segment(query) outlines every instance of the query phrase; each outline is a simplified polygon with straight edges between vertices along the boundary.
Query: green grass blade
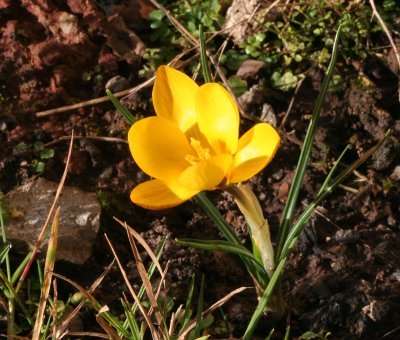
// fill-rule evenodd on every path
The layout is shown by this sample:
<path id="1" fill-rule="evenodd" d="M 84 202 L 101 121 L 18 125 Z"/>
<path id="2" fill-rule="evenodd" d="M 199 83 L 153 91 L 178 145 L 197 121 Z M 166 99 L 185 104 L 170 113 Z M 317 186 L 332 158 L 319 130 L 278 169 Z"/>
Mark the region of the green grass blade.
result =
<path id="1" fill-rule="evenodd" d="M 51 232 L 46 255 L 43 286 L 42 285 L 41 295 L 36 317 L 35 326 L 34 324 L 32 339 L 37 340 L 40 338 L 40 334 L 42 329 L 47 301 L 50 291 L 52 279 L 52 272 L 54 268 L 56 258 L 57 242 L 58 239 L 59 215 L 60 208 L 58 208 L 55 213 L 52 224 L 51 228 Z"/>
<path id="2" fill-rule="evenodd" d="M 7 244 L 7 240 L 5 226 L 3 216 L 2 206 L 2 202 L 0 200 L 0 224 L 1 228 L 3 245 L 6 246 Z M 11 273 L 10 260 L 8 256 L 8 251 L 5 257 L 6 265 L 7 278 L 11 281 Z"/>
<path id="3" fill-rule="evenodd" d="M 230 226 L 212 203 L 203 192 L 201 192 L 195 196 L 195 200 L 212 220 L 220 231 L 224 236 L 227 240 L 239 247 L 244 247 L 240 241 L 232 230 Z M 268 282 L 268 276 L 262 276 L 263 272 L 258 271 L 254 264 L 250 259 L 246 257 L 241 255 L 240 257 L 246 268 L 250 274 L 254 277 L 259 279 L 260 285 L 265 286 Z"/>
<path id="4" fill-rule="evenodd" d="M 286 328 L 285 337 L 284 335 L 284 340 L 290 340 L 290 332 L 291 328 L 289 323 Z"/>
<path id="5" fill-rule="evenodd" d="M 325 180 L 318 193 L 319 194 L 325 190 L 329 184 L 330 181 L 337 168 L 345 154 L 349 149 L 351 145 L 347 145 L 337 160 L 335 161 L 333 166 Z"/>
<path id="6" fill-rule="evenodd" d="M 272 328 L 268 335 L 265 339 L 266 340 L 271 340 L 273 335 L 275 331 L 275 330 L 276 329 Z"/>
<path id="7" fill-rule="evenodd" d="M 201 192 L 194 197 L 196 201 L 217 226 L 222 233 L 228 241 L 237 245 L 241 245 L 240 241 L 232 230 L 230 226 L 219 212 L 212 202 L 208 199 L 205 193 Z"/>
<path id="8" fill-rule="evenodd" d="M 23 303 L 17 294 L 17 293 L 11 283 L 8 279 L 6 274 L 0 269 L 0 278 L 2 281 L 1 285 L 6 289 L 3 291 L 6 295 L 7 299 L 14 298 L 21 310 L 24 316 L 30 325 L 32 325 L 33 321 Z"/>
<path id="9" fill-rule="evenodd" d="M 212 79 L 206 52 L 206 45 L 203 30 L 203 26 L 201 25 L 199 26 L 200 46 L 200 57 L 202 69 L 203 76 L 206 83 L 212 82 Z"/>
<path id="10" fill-rule="evenodd" d="M 286 261 L 285 259 L 280 261 L 276 268 L 276 269 L 270 280 L 270 281 L 263 295 L 260 299 L 257 307 L 251 319 L 242 340 L 252 340 L 252 335 L 260 319 L 263 315 L 266 307 L 280 278 L 281 272 Z"/>
<path id="11" fill-rule="evenodd" d="M 296 169 L 292 184 L 289 191 L 288 199 L 283 212 L 275 252 L 275 258 L 279 259 L 286 239 L 289 232 L 294 212 L 297 206 L 298 198 L 302 182 L 309 160 L 315 132 L 319 118 L 321 109 L 332 77 L 337 58 L 339 41 L 341 34 L 341 29 L 339 26 L 335 39 L 331 58 L 323 84 L 315 105 L 310 123 L 308 128 L 303 146 Z"/>
<path id="12" fill-rule="evenodd" d="M 3 247 L 4 247 L 1 253 L 1 264 L 4 260 L 6 264 L 6 275 L 4 275 L 6 278 L 8 283 L 11 288 L 13 287 L 12 280 L 9 252 L 11 245 L 7 243 L 6 231 L 3 216 L 3 212 L 2 208 L 3 202 L 3 196 L 0 191 L 0 224 L 2 235 Z M 4 290 L 5 295 L 8 300 L 7 323 L 7 337 L 10 338 L 14 335 L 15 322 L 15 301 L 14 296 L 16 293 L 13 294 L 11 291 L 3 286 L 3 284 L 0 284 Z M 5 281 L 4 285 L 6 285 Z"/>
<path id="13" fill-rule="evenodd" d="M 6 244 L 8 245 L 5 245 L 3 249 L 1 250 L 0 255 L 0 263 L 3 263 L 6 259 L 8 256 L 9 250 L 11 249 L 11 245 L 10 244 Z"/>
<path id="14" fill-rule="evenodd" d="M 196 320 L 196 326 L 194 331 L 195 337 L 196 338 L 198 338 L 200 336 L 201 328 L 202 314 L 203 310 L 204 296 L 204 273 L 202 276 L 201 282 L 199 295 L 197 307 Z"/>
<path id="15" fill-rule="evenodd" d="M 306 223 L 314 210 L 322 200 L 334 190 L 347 176 L 351 174 L 353 170 L 360 166 L 364 162 L 375 152 L 379 149 L 389 136 L 390 132 L 389 130 L 384 138 L 361 157 L 354 162 L 344 171 L 335 178 L 331 184 L 326 186 L 324 191 L 320 193 L 317 197 L 307 208 L 295 223 L 283 247 L 278 265 L 252 317 L 244 335 L 242 340 L 251 340 L 255 328 L 260 320 L 272 294 L 280 278 L 281 272 L 288 257 Z"/>
<path id="16" fill-rule="evenodd" d="M 50 329 L 52 319 L 50 318 L 52 317 L 49 317 L 45 326 L 43 330 L 43 333 L 41 337 L 42 340 L 46 340 L 47 337 Z"/>
<path id="17" fill-rule="evenodd" d="M 26 265 L 27 264 L 31 257 L 33 252 L 31 250 L 25 257 L 15 271 L 12 276 L 11 281 L 13 285 L 15 284 L 21 275 Z"/>
<path id="18" fill-rule="evenodd" d="M 103 311 L 103 306 L 98 302 L 94 296 L 81 286 L 75 282 L 62 275 L 53 272 L 53 276 L 57 277 L 67 282 L 78 290 L 88 301 L 92 306 L 99 314 L 102 317 L 107 321 L 119 332 L 124 336 L 129 338 L 129 332 L 125 328 L 121 321 L 110 312 L 108 311 Z"/>
<path id="19" fill-rule="evenodd" d="M 165 246 L 168 236 L 167 236 L 162 239 L 162 240 L 155 253 L 157 259 L 159 260 L 161 256 Z M 152 276 L 153 275 L 156 268 L 155 262 L 151 262 L 151 263 L 147 272 L 147 276 L 148 276 L 150 280 Z M 145 292 L 145 287 L 143 283 L 137 295 L 140 300 L 143 296 Z M 136 302 L 135 301 L 131 308 L 132 314 L 133 316 L 136 313 L 138 306 Z M 128 327 L 128 320 L 125 320 L 124 324 L 123 325 L 124 328 Z"/>
<path id="20" fill-rule="evenodd" d="M 40 261 L 38 260 L 36 260 L 38 275 L 38 279 L 40 286 L 43 286 L 43 273 Z"/>
<path id="21" fill-rule="evenodd" d="M 195 283 L 195 274 L 193 274 L 190 285 L 188 294 L 185 305 L 185 310 L 183 318 L 182 326 L 181 326 L 178 334 L 181 334 L 185 329 L 189 323 L 191 318 L 192 312 L 192 310 L 190 308 L 192 301 L 194 291 Z"/>
<path id="22" fill-rule="evenodd" d="M 250 258 L 258 269 L 266 275 L 267 275 L 262 265 L 257 260 L 249 250 L 242 246 L 238 246 L 228 241 L 220 240 L 202 240 L 185 238 L 179 239 L 179 238 L 174 240 L 179 244 L 187 246 L 194 248 L 206 250 L 217 250 L 232 253 L 237 255 L 244 256 Z"/>
<path id="23" fill-rule="evenodd" d="M 132 308 L 128 306 L 126 302 L 122 299 L 121 300 L 121 301 L 124 311 L 126 318 L 127 323 L 127 327 L 129 327 L 131 334 L 132 334 L 130 338 L 134 340 L 140 340 L 141 338 L 139 327 L 137 321 L 136 323 L 135 315 L 132 311 Z"/>
<path id="24" fill-rule="evenodd" d="M 155 253 L 157 260 L 159 260 L 165 247 L 166 241 L 168 237 L 164 237 L 157 249 Z M 154 262 L 152 262 L 149 267 L 147 274 L 150 280 L 152 276 L 153 275 L 156 268 L 156 266 Z M 145 292 L 145 288 L 144 284 L 143 284 L 140 289 L 138 294 L 137 295 L 140 300 L 143 296 Z M 133 305 L 132 310 L 133 313 L 135 313 L 138 307 L 136 303 L 136 301 Z"/>
<path id="25" fill-rule="evenodd" d="M 383 139 L 376 145 L 370 149 L 361 157 L 350 165 L 346 170 L 336 177 L 330 185 L 326 186 L 326 189 L 318 195 L 316 199 L 311 203 L 296 222 L 283 248 L 280 260 L 275 272 L 270 281 L 254 313 L 243 338 L 243 340 L 250 340 L 256 326 L 263 314 L 263 312 L 267 305 L 276 285 L 279 280 L 281 272 L 287 259 L 307 221 L 318 204 L 328 195 L 355 169 L 368 159 L 375 151 L 379 149 L 387 138 L 390 132 L 390 130 Z"/>
<path id="26" fill-rule="evenodd" d="M 364 155 L 355 161 L 349 166 L 332 181 L 332 183 L 325 186 L 324 190 L 319 193 L 315 199 L 304 211 L 298 219 L 294 224 L 292 230 L 291 230 L 283 247 L 280 259 L 281 260 L 289 255 L 295 244 L 301 232 L 304 228 L 308 220 L 315 209 L 333 190 L 347 178 L 350 174 L 370 157 L 375 152 L 381 147 L 388 137 L 391 131 L 388 131 L 384 138 L 383 138 L 374 146 L 367 151 L 366 151 Z"/>
<path id="27" fill-rule="evenodd" d="M 127 108 L 123 105 L 121 103 L 113 94 L 109 89 L 106 89 L 106 93 L 117 110 L 123 117 L 129 125 L 133 125 L 137 120 Z"/>

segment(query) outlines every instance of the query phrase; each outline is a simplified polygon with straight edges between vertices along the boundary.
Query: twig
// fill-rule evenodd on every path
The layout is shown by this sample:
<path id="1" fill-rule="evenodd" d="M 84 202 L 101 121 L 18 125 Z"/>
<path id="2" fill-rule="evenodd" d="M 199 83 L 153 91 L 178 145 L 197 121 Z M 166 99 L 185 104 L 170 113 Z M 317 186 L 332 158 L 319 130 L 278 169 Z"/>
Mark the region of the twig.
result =
<path id="1" fill-rule="evenodd" d="M 371 7 L 373 11 L 373 16 L 375 16 L 387 36 L 388 39 L 394 51 L 399 68 L 399 74 L 398 78 L 399 86 L 398 91 L 399 101 L 400 103 L 400 54 L 394 41 L 391 34 L 376 8 L 374 0 L 369 0 Z"/>
<path id="2" fill-rule="evenodd" d="M 65 106 L 54 109 L 38 112 L 36 114 L 37 117 L 42 117 L 54 114 L 59 113 L 65 112 L 99 104 L 107 102 L 110 100 L 108 96 L 104 96 L 98 98 L 86 101 L 81 102 L 73 105 Z M 127 96 L 133 93 L 136 93 L 145 88 L 152 85 L 156 77 L 154 76 L 133 88 L 114 93 L 114 96 L 118 98 Z M 173 65 L 180 59 L 187 54 L 196 49 L 192 48 L 184 51 L 178 55 L 170 61 L 169 65 Z M 198 57 L 196 55 L 181 63 L 177 68 L 183 67 L 187 64 L 192 62 L 192 59 Z"/>
<path id="3" fill-rule="evenodd" d="M 71 335 L 73 333 L 69 333 L 68 329 L 67 329 L 69 324 L 76 316 L 80 310 L 84 305 L 86 302 L 86 298 L 83 298 L 80 302 L 71 313 L 68 314 L 61 322 L 56 332 L 56 334 L 55 338 L 57 339 L 61 339 L 65 336 L 67 335 Z M 110 271 L 115 263 L 115 259 L 113 259 L 113 261 L 107 266 L 103 272 L 92 284 L 88 290 L 88 293 L 91 294 L 95 291 L 102 281 Z"/>
<path id="4" fill-rule="evenodd" d="M 260 9 L 261 4 L 257 4 L 250 16 L 247 20 L 246 24 L 244 25 L 243 26 L 241 30 L 241 34 L 244 34 L 246 30 L 249 25 L 250 22 L 258 12 L 259 7 Z M 278 2 L 280 2 L 280 0 L 275 1 Z M 272 5 L 274 5 L 273 3 Z"/>
<path id="5" fill-rule="evenodd" d="M 164 12 L 164 13 L 176 28 L 191 44 L 197 47 L 199 44 L 198 40 L 195 38 L 193 36 L 172 14 L 162 5 L 155 0 L 150 0 L 151 3 L 159 9 Z"/>
<path id="6" fill-rule="evenodd" d="M 137 294 L 136 294 L 132 285 L 129 280 L 126 272 L 114 248 L 107 235 L 105 233 L 105 237 L 108 244 L 118 265 L 118 266 L 126 284 L 128 289 L 137 305 L 149 328 L 151 332 L 152 336 L 154 340 L 157 340 L 162 339 L 161 338 L 153 324 L 151 320 L 151 316 L 147 313 Z"/>
<path id="7" fill-rule="evenodd" d="M 123 143 L 127 144 L 129 142 L 125 139 L 111 137 L 91 136 L 74 136 L 74 139 L 77 140 L 82 139 L 86 140 L 87 139 L 99 141 L 117 143 Z M 63 136 L 43 145 L 43 148 L 46 148 L 64 141 L 70 140 L 72 138 L 69 136 Z"/>
<path id="8" fill-rule="evenodd" d="M 280 125 L 280 129 L 283 129 L 287 119 L 293 107 L 295 99 L 300 88 L 305 78 L 302 78 L 298 83 L 295 90 L 293 95 L 291 99 L 287 110 L 282 120 Z"/>
<path id="9" fill-rule="evenodd" d="M 36 113 L 36 117 L 42 117 L 58 113 L 65 112 L 89 106 L 100 104 L 109 101 L 109 96 L 104 96 L 102 97 L 82 102 L 72 105 L 60 107 L 59 108 L 42 111 Z M 146 87 L 150 86 L 155 80 L 155 76 L 154 76 L 142 83 L 137 86 L 130 89 L 124 90 L 114 94 L 115 97 L 119 98 L 130 94 L 135 93 Z"/>

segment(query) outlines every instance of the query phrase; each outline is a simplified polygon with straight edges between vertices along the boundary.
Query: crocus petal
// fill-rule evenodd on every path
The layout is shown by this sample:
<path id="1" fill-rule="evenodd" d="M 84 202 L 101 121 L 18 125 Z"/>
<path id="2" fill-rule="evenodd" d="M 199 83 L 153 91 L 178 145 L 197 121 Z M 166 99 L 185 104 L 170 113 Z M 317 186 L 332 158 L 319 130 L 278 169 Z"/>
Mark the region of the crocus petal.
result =
<path id="1" fill-rule="evenodd" d="M 271 160 L 275 154 L 280 142 L 280 138 L 277 132 L 271 125 L 265 123 L 261 123 L 256 125 L 244 134 L 240 139 L 238 143 L 238 150 L 234 156 L 233 163 L 233 168 L 229 180 L 230 183 L 236 183 L 244 181 L 250 178 L 263 169 Z"/>
<path id="2" fill-rule="evenodd" d="M 163 117 L 174 122 L 184 133 L 196 124 L 195 99 L 195 95 L 199 87 L 192 79 L 183 73 L 167 66 L 162 66 L 158 68 L 152 94 L 153 102 L 156 113 L 159 117 Z"/>
<path id="3" fill-rule="evenodd" d="M 149 117 L 138 121 L 130 129 L 128 135 L 129 146 L 133 157 L 138 166 L 146 173 L 150 176 L 163 180 L 171 180 L 176 177 L 186 168 L 191 165 L 184 159 L 188 155 L 196 156 L 186 137 L 175 124 L 168 120 L 160 117 Z"/>
<path id="4" fill-rule="evenodd" d="M 201 191 L 206 190 L 212 190 L 216 188 L 222 182 L 230 168 L 232 164 L 232 156 L 229 154 L 224 154 L 211 157 L 209 159 L 197 162 L 196 164 L 187 168 L 179 177 L 177 181 L 182 185 L 188 188 Z"/>
<path id="5" fill-rule="evenodd" d="M 189 189 L 179 185 L 176 181 L 166 182 L 156 179 L 154 179 L 140 184 L 133 189 L 130 196 L 132 202 L 146 209 L 159 210 L 170 208 L 178 205 L 189 199 L 198 193 L 199 191 Z"/>
<path id="6" fill-rule="evenodd" d="M 199 88 L 196 95 L 196 103 L 197 119 L 200 130 L 214 150 L 215 154 L 234 154 L 236 150 L 238 140 L 239 120 L 239 116 L 238 109 L 231 95 L 220 85 L 216 83 L 207 83 Z"/>

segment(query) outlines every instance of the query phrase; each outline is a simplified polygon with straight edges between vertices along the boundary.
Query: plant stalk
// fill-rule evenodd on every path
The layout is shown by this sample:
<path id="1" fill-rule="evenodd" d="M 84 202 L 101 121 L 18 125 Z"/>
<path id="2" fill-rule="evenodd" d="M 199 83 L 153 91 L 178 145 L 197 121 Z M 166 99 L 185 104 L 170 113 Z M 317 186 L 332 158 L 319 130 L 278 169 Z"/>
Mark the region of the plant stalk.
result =
<path id="1" fill-rule="evenodd" d="M 258 251 L 263 265 L 270 279 L 275 268 L 274 261 L 274 250 L 271 241 L 268 221 L 264 218 L 260 204 L 251 188 L 248 184 L 240 184 L 238 185 L 231 185 L 226 190 L 234 197 L 239 208 L 245 218 L 249 228 L 253 242 Z"/>
<path id="2" fill-rule="evenodd" d="M 247 224 L 249 228 L 254 247 L 256 248 L 253 252 L 258 254 L 270 280 L 275 272 L 274 251 L 271 240 L 269 226 L 267 219 L 265 219 L 259 202 L 249 184 L 240 184 L 238 185 L 232 185 L 225 189 L 235 198 L 235 199 L 239 209 L 245 217 Z M 280 289 L 276 289 L 266 310 L 271 313 L 274 319 L 278 320 L 285 314 L 285 303 Z"/>

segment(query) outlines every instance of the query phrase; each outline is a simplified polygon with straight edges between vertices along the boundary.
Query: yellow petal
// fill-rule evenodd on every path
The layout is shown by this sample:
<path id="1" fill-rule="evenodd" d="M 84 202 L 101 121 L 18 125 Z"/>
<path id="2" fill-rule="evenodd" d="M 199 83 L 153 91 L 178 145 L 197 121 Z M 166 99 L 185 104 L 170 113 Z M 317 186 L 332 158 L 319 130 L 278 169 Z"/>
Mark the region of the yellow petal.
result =
<path id="1" fill-rule="evenodd" d="M 195 95 L 199 87 L 190 77 L 179 71 L 167 66 L 162 66 L 158 68 L 152 94 L 153 102 L 156 113 L 159 117 L 163 117 L 174 122 L 184 133 L 196 124 L 195 99 Z"/>
<path id="2" fill-rule="evenodd" d="M 280 138 L 277 132 L 271 125 L 265 123 L 261 123 L 256 125 L 242 136 L 239 140 L 237 153 L 234 156 L 233 165 L 233 169 L 229 179 L 230 183 L 236 183 L 244 181 L 250 178 L 263 169 L 271 160 L 275 154 L 280 142 Z"/>
<path id="3" fill-rule="evenodd" d="M 161 117 L 149 117 L 136 122 L 130 129 L 128 135 L 128 139 L 130 150 L 135 161 L 142 170 L 150 176 L 163 180 L 170 180 L 177 177 L 180 173 L 190 165 L 184 158 L 188 155 L 196 156 L 186 137 L 175 124 Z"/>
<path id="4" fill-rule="evenodd" d="M 208 190 L 212 190 L 216 188 L 224 179 L 230 169 L 232 162 L 232 156 L 227 154 L 222 155 L 218 155 L 210 158 L 206 160 L 199 161 L 194 165 L 187 168 L 179 177 L 177 181 L 182 185 L 188 188 L 195 190 L 201 191 Z"/>
<path id="5" fill-rule="evenodd" d="M 235 153 L 238 141 L 239 119 L 239 115 L 237 106 L 230 94 L 220 85 L 216 83 L 208 83 L 200 87 L 196 95 L 196 103 L 197 119 L 200 130 L 207 139 L 209 143 L 217 154 L 222 154 Z"/>
<path id="6" fill-rule="evenodd" d="M 140 184 L 133 189 L 130 196 L 132 202 L 146 209 L 159 210 L 170 208 L 178 205 L 189 199 L 198 193 L 200 191 L 191 190 L 179 185 L 175 181 L 167 182 L 155 179 Z"/>

